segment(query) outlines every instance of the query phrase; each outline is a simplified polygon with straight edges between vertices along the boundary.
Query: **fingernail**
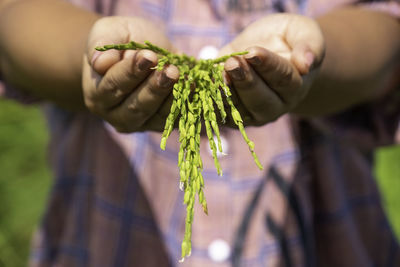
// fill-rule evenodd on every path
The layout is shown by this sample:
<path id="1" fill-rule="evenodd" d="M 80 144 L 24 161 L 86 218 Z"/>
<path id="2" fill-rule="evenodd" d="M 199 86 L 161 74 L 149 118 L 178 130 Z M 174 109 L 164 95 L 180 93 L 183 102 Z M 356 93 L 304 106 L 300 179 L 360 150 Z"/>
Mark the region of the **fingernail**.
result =
<path id="1" fill-rule="evenodd" d="M 239 80 L 244 80 L 245 78 L 244 72 L 240 65 L 237 61 L 233 61 L 231 62 L 230 62 L 227 70 L 226 71 L 228 72 L 229 76 L 235 80 L 241 81 Z"/>
<path id="2" fill-rule="evenodd" d="M 240 81 L 245 79 L 245 77 L 243 69 L 241 67 L 237 67 L 233 69 L 228 71 L 229 75 L 234 79 Z"/>
<path id="3" fill-rule="evenodd" d="M 163 71 L 162 71 L 159 77 L 158 83 L 160 87 L 169 88 L 173 85 L 175 81 L 166 74 L 165 70 Z"/>
<path id="4" fill-rule="evenodd" d="M 91 63 L 90 61 L 91 66 L 93 66 L 98 57 L 103 53 L 99 51 L 95 51 L 93 54 L 92 58 L 91 59 Z"/>
<path id="5" fill-rule="evenodd" d="M 253 65 L 257 65 L 255 66 L 261 65 L 261 63 L 262 63 L 260 58 L 259 57 L 255 55 L 247 54 L 246 56 L 245 54 L 245 59 Z"/>
<path id="6" fill-rule="evenodd" d="M 154 63 L 150 60 L 145 57 L 141 57 L 138 62 L 137 65 L 138 69 L 142 71 L 148 70 L 148 69 L 154 65 Z"/>
<path id="7" fill-rule="evenodd" d="M 228 85 L 228 86 L 232 84 L 228 74 L 225 72 L 223 72 L 223 79 L 224 83 Z"/>
<path id="8" fill-rule="evenodd" d="M 305 56 L 305 63 L 308 68 L 311 68 L 309 67 L 313 64 L 314 60 L 314 55 L 313 53 L 308 51 L 307 53 L 306 51 L 304 58 Z"/>

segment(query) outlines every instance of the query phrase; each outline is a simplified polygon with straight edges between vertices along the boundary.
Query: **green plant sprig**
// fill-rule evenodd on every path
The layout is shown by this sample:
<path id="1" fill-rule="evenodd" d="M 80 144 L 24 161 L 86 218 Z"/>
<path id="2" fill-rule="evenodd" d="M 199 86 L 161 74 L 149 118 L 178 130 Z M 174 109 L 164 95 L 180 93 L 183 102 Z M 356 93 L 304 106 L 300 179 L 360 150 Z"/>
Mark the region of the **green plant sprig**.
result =
<path id="1" fill-rule="evenodd" d="M 222 64 L 230 57 L 247 54 L 247 51 L 234 53 L 214 59 L 198 60 L 184 54 L 174 54 L 147 41 L 143 44 L 132 41 L 125 44 L 112 44 L 94 48 L 99 51 L 105 51 L 111 49 L 124 50 L 131 49 L 135 50 L 148 49 L 159 55 L 158 63 L 155 69 L 162 70 L 165 66 L 170 64 L 174 65 L 179 69 L 180 75 L 178 81 L 173 88 L 173 99 L 169 114 L 166 120 L 160 144 L 161 149 L 165 150 L 167 140 L 171 133 L 177 120 L 178 122 L 180 149 L 178 155 L 178 163 L 180 179 L 180 188 L 184 193 L 184 202 L 187 211 L 184 237 L 181 248 L 182 252 L 182 260 L 191 253 L 191 243 L 192 225 L 194 214 L 194 206 L 196 193 L 204 212 L 208 215 L 208 210 L 204 192 L 204 180 L 202 175 L 203 165 L 200 155 L 200 135 L 203 120 L 218 175 L 223 175 L 217 156 L 217 151 L 223 153 L 215 107 L 217 107 L 222 123 L 225 123 L 227 114 L 224 105 L 224 99 L 229 106 L 231 118 L 238 127 L 259 169 L 263 168 L 254 150 L 254 144 L 247 136 L 240 113 L 234 105 L 231 96 L 230 88 L 225 83 L 222 75 L 224 67 Z M 217 142 L 213 141 L 216 135 Z"/>

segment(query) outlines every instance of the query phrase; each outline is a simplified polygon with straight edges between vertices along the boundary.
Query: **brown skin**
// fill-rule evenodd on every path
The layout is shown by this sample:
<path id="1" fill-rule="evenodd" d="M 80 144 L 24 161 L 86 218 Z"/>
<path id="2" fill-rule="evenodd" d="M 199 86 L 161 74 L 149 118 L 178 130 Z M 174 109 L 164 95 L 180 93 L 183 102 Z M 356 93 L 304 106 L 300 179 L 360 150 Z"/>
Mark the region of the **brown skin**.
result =
<path id="1" fill-rule="evenodd" d="M 246 123 L 252 125 L 261 125 L 274 120 L 281 115 L 290 111 L 300 103 L 308 93 L 324 56 L 324 40 L 319 26 L 315 20 L 302 16 L 290 14 L 278 14 L 265 17 L 248 26 L 244 31 L 229 44 L 220 51 L 224 54 L 239 50 L 246 50 L 250 53 L 242 57 L 231 58 L 225 63 L 225 68 L 230 78 L 230 83 L 234 87 L 239 110 L 247 118 Z"/>
<path id="2" fill-rule="evenodd" d="M 30 0 L 10 1 L 0 0 L 0 72 L 5 80 L 15 86 L 69 109 L 88 109 L 104 118 L 118 130 L 124 132 L 148 130 L 160 130 L 167 114 L 171 96 L 172 84 L 178 79 L 178 70 L 172 66 L 160 72 L 149 69 L 156 64 L 156 56 L 152 51 L 130 52 L 108 51 L 102 54 L 96 54 L 93 48 L 100 44 L 125 42 L 131 39 L 138 41 L 148 40 L 168 49 L 174 49 L 158 28 L 140 18 L 114 17 L 103 18 L 58 0 Z M 274 120 L 284 113 L 291 112 L 308 115 L 324 115 L 342 110 L 362 102 L 371 100 L 387 93 L 387 81 L 399 61 L 400 49 L 400 23 L 389 15 L 357 8 L 346 7 L 331 12 L 315 20 L 296 15 L 282 14 L 267 16 L 251 25 L 230 44 L 221 50 L 221 54 L 248 49 L 251 53 L 242 57 L 237 57 L 226 62 L 225 68 L 234 91 L 239 110 L 244 114 L 246 124 L 261 125 Z"/>
<path id="3" fill-rule="evenodd" d="M 291 112 L 311 116 L 330 114 L 345 109 L 362 102 L 372 100 L 387 93 L 389 78 L 399 66 L 400 58 L 400 22 L 386 14 L 357 8 L 347 7 L 330 13 L 314 21 L 300 16 L 281 14 L 266 17 L 250 26 L 230 44 L 222 49 L 222 53 L 246 49 L 251 52 L 242 58 L 230 59 L 224 66 L 229 74 L 242 73 L 241 78 L 230 75 L 235 90 L 243 106 L 242 112 L 246 112 L 252 120 L 250 124 L 263 124 L 274 119 L 287 112 Z M 312 59 L 311 66 L 307 67 L 307 56 Z M 257 44 L 260 48 L 254 49 L 253 44 Z M 326 51 L 324 58 L 324 47 Z M 318 24 L 321 30 L 319 33 Z M 255 56 L 258 60 L 254 61 Z"/>
<path id="4" fill-rule="evenodd" d="M 83 61 L 83 88 L 86 106 L 92 111 L 96 113 L 109 122 L 120 132 L 129 132 L 149 130 L 161 130 L 168 114 L 172 100 L 172 92 L 173 84 L 179 79 L 179 70 L 173 65 L 168 66 L 162 71 L 153 71 L 151 68 L 157 65 L 157 55 L 150 50 L 136 51 L 132 50 L 122 51 L 110 50 L 103 52 L 94 51 L 96 46 L 112 43 L 125 43 L 133 40 L 142 43 L 146 40 L 172 51 L 175 50 L 158 27 L 143 19 L 133 17 L 107 17 L 98 20 L 92 29 L 88 41 L 87 52 Z"/>
<path id="5" fill-rule="evenodd" d="M 87 35 L 93 24 L 100 16 L 83 10 L 63 1 L 53 1 L 49 0 L 43 1 L 8 1 L 0 0 L 0 72 L 5 80 L 18 88 L 29 92 L 37 96 L 53 101 L 62 106 L 71 109 L 82 109 L 84 105 L 81 86 L 82 70 L 82 55 L 86 49 Z"/>

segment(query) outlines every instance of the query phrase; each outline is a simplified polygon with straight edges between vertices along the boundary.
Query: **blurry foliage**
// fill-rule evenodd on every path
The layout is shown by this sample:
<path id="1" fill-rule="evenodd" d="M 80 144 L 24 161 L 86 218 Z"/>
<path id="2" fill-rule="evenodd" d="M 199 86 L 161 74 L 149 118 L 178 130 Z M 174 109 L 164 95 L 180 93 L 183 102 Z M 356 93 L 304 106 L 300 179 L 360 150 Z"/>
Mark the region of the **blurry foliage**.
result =
<path id="1" fill-rule="evenodd" d="M 35 106 L 23 106 L 11 101 L 0 99 L 0 267 L 21 267 L 26 266 L 29 253 L 30 238 L 39 221 L 46 204 L 45 203 L 50 184 L 50 172 L 47 164 L 46 153 L 48 136 L 45 121 L 39 108 Z M 381 148 L 376 155 L 378 183 L 383 193 L 383 201 L 391 223 L 398 237 L 400 237 L 400 146 Z"/>
<path id="2" fill-rule="evenodd" d="M 50 182 L 50 174 L 46 157 L 46 150 L 48 137 L 45 122 L 40 110 L 33 106 L 22 106 L 13 102 L 0 99 L 0 267 L 25 267 L 29 253 L 29 244 L 32 233 L 38 223 L 45 206 L 45 202 Z"/>
<path id="3" fill-rule="evenodd" d="M 375 170 L 378 178 L 378 185 L 381 190 L 382 194 L 382 199 L 386 212 L 389 216 L 389 220 L 396 235 L 400 242 L 400 145 L 396 145 L 398 146 L 385 147 L 378 150 L 376 154 L 376 166 Z"/>

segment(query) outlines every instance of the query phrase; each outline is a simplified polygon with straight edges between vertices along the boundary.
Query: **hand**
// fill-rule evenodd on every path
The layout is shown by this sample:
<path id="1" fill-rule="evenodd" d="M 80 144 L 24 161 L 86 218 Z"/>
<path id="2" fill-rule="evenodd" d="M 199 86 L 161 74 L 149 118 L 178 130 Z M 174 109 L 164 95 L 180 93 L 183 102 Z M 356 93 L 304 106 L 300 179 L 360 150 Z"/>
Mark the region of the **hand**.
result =
<path id="1" fill-rule="evenodd" d="M 90 111 L 100 116 L 121 132 L 129 132 L 150 130 L 162 131 L 172 100 L 172 93 L 173 84 L 179 79 L 179 70 L 174 66 L 168 66 L 162 71 L 155 71 L 151 69 L 157 65 L 157 55 L 149 50 L 127 50 L 123 51 L 111 50 L 100 52 L 96 51 L 94 47 L 109 44 L 127 43 L 131 40 L 142 43 L 147 40 L 159 46 L 173 51 L 171 44 L 158 27 L 143 19 L 132 17 L 104 17 L 95 23 L 90 33 L 86 52 L 83 62 L 83 92 L 85 104 Z"/>
<path id="2" fill-rule="evenodd" d="M 243 118 L 245 125 L 261 125 L 274 120 L 283 114 L 293 110 L 305 98 L 324 56 L 324 39 L 317 23 L 312 19 L 297 15 L 289 14 L 278 14 L 265 17 L 248 26 L 238 37 L 220 51 L 221 55 L 244 50 L 249 51 L 247 55 L 228 59 L 225 65 L 228 82 L 233 89 L 233 100 Z"/>

